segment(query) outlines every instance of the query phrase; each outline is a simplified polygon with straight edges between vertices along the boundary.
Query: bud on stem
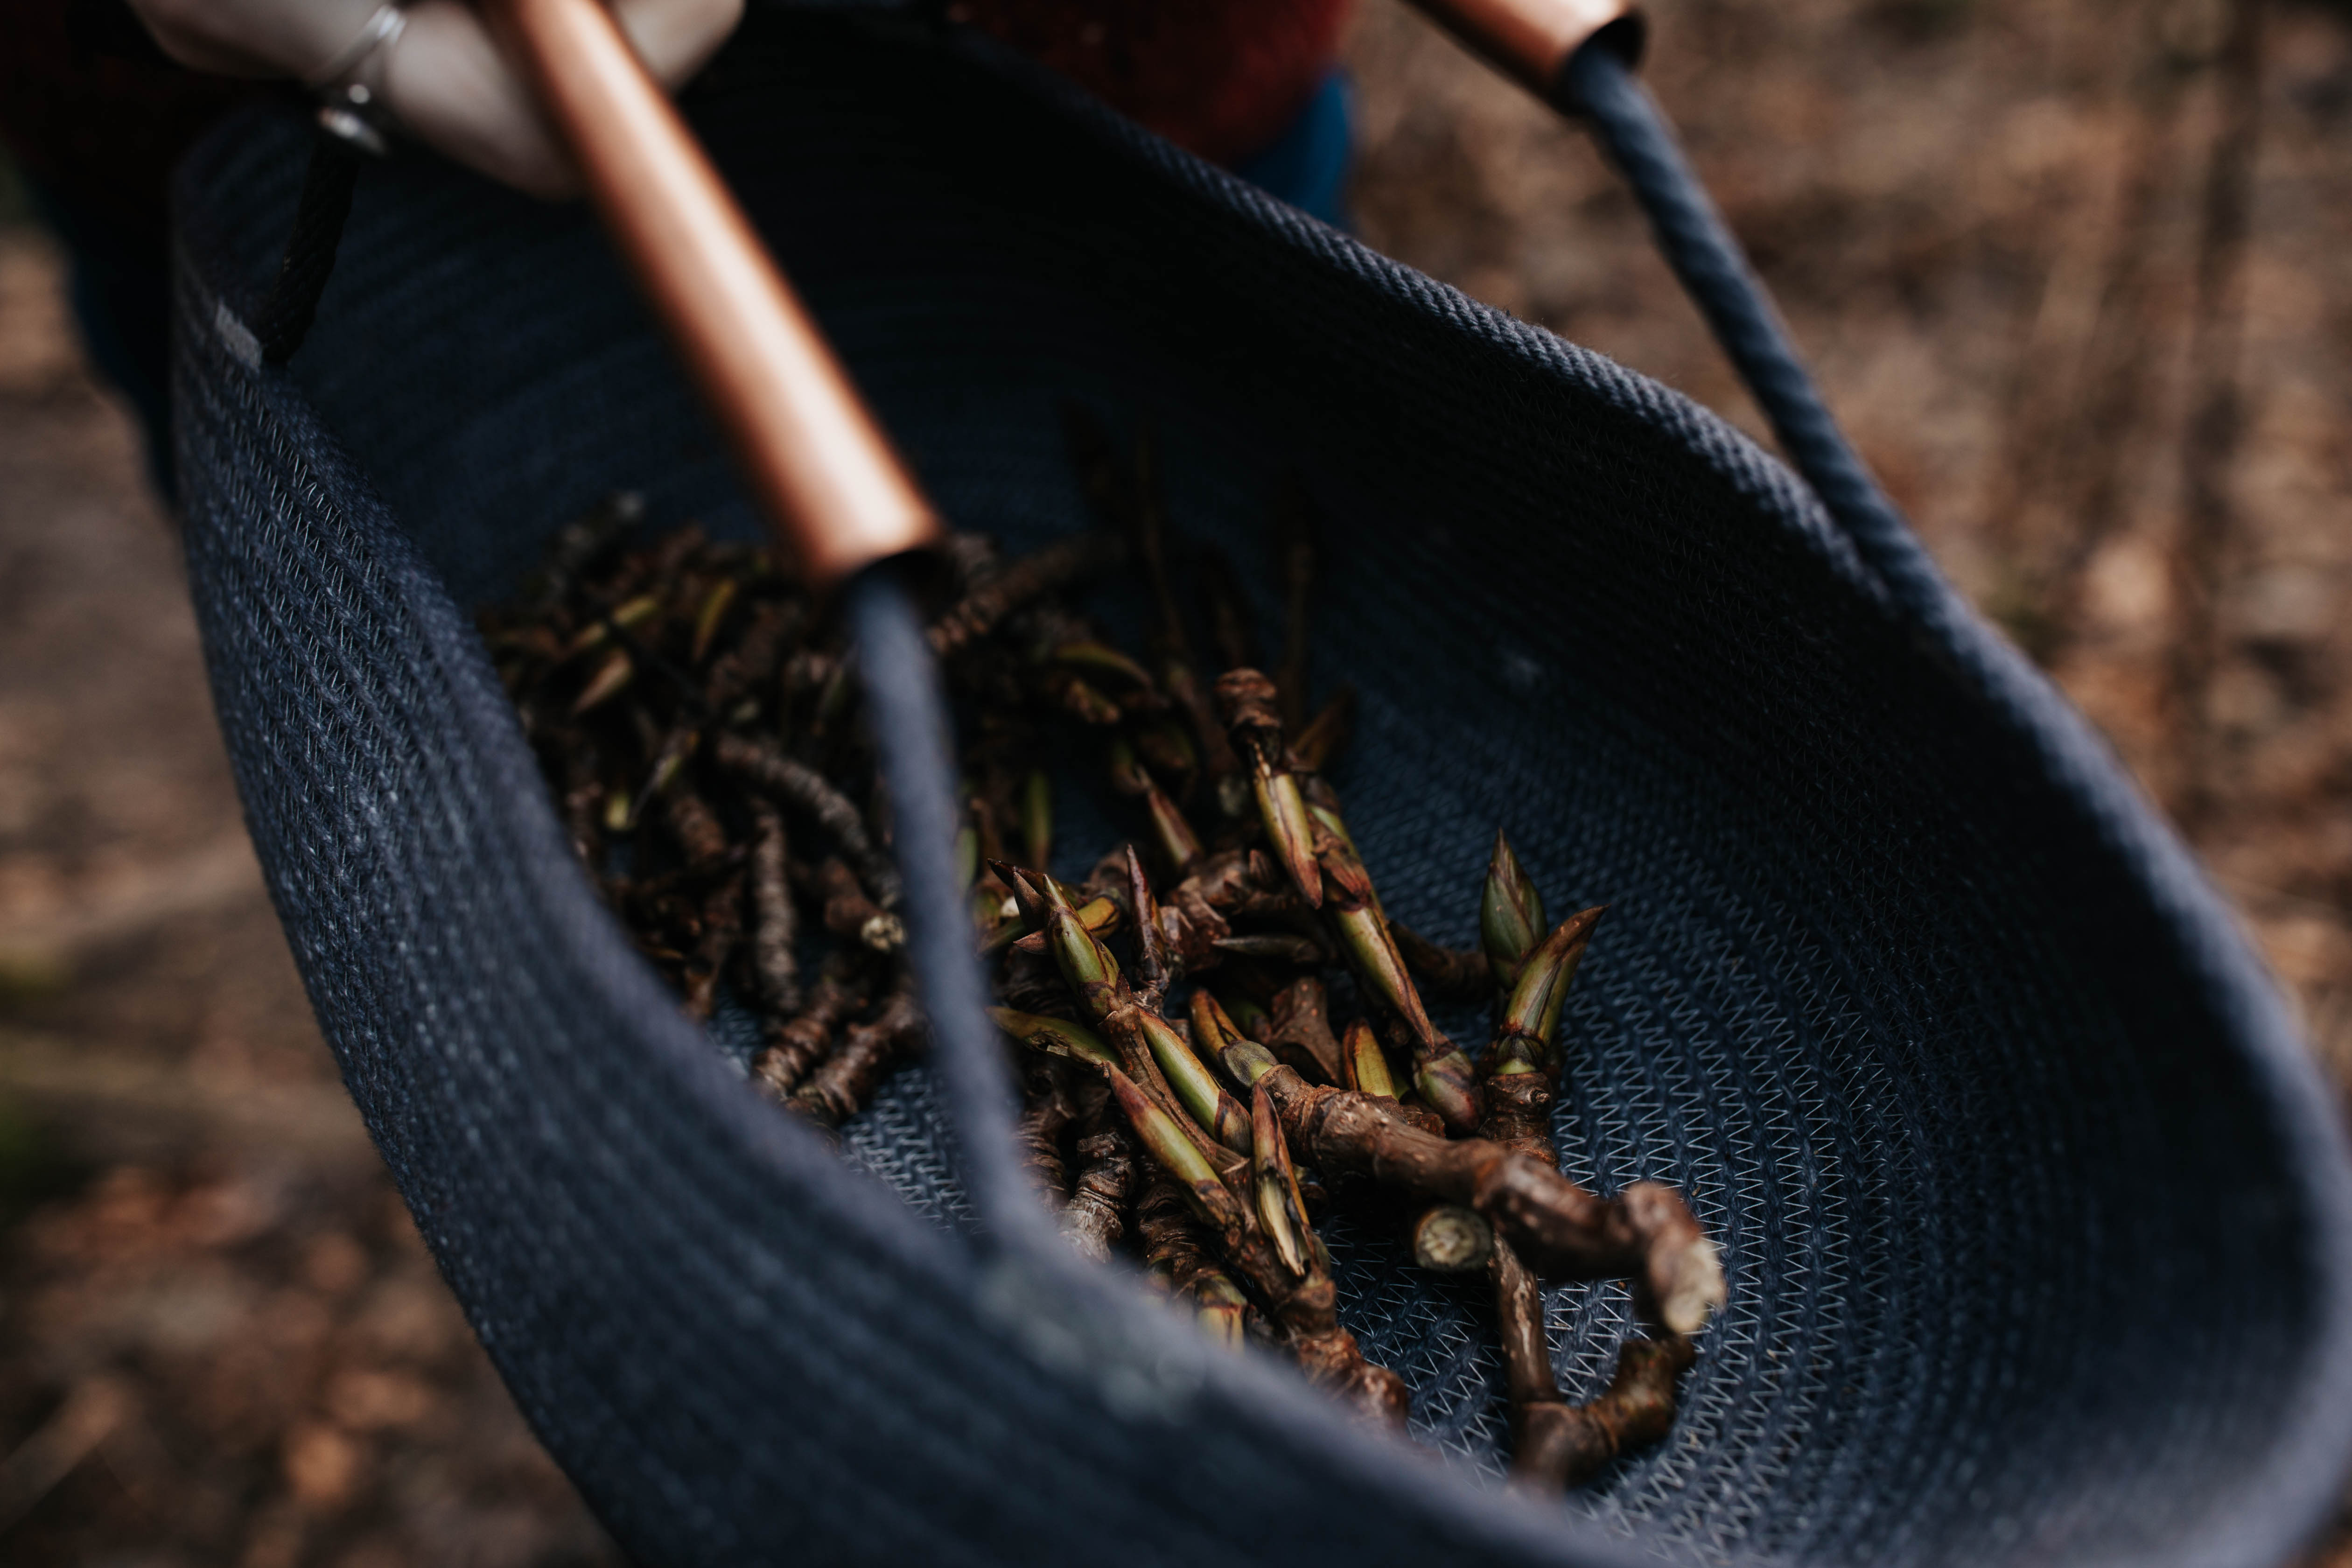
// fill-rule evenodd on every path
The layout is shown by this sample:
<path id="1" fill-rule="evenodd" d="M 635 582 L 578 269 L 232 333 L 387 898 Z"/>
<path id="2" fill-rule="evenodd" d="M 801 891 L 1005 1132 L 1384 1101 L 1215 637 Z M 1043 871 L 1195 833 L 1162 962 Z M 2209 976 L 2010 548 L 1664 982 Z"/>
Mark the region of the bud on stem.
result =
<path id="1" fill-rule="evenodd" d="M 1213 1226 L 1222 1229 L 1242 1227 L 1246 1223 L 1232 1193 L 1174 1117 L 1160 1106 L 1118 1068 L 1113 1065 L 1103 1069 L 1122 1114 L 1154 1161 L 1186 1191 L 1196 1212 Z"/>
<path id="2" fill-rule="evenodd" d="M 1296 1200 L 1294 1184 L 1289 1175 L 1286 1146 L 1269 1100 L 1262 1087 L 1253 1089 L 1252 1127 L 1252 1161 L 1254 1194 L 1259 1220 L 1290 1273 L 1304 1279 L 1308 1268 L 1307 1249 L 1302 1238 L 1307 1230 L 1303 1203 Z"/>
<path id="3" fill-rule="evenodd" d="M 1087 1028 L 1069 1021 L 1022 1012 L 1009 1007 L 992 1006 L 986 1010 L 1002 1032 L 1034 1048 L 1070 1057 L 1098 1068 L 1119 1066 L 1119 1056 Z"/>
<path id="4" fill-rule="evenodd" d="M 1393 1099 L 1401 1098 L 1387 1058 L 1370 1023 L 1360 1019 L 1349 1023 L 1342 1046 L 1343 1077 L 1346 1088 L 1362 1093 Z"/>
<path id="5" fill-rule="evenodd" d="M 1569 918 L 1551 932 L 1523 962 L 1492 1044 L 1490 1073 L 1494 1076 L 1543 1071 L 1553 1057 L 1552 1040 L 1569 986 L 1605 907 L 1593 907 Z"/>
<path id="6" fill-rule="evenodd" d="M 1249 1115 L 1222 1087 L 1171 1025 L 1157 1015 L 1139 1008 L 1135 1016 L 1159 1068 L 1188 1115 L 1222 1145 L 1239 1153 L 1252 1147 Z"/>
<path id="7" fill-rule="evenodd" d="M 1481 937 L 1497 987 L 1507 994 L 1526 957 L 1539 942 L 1546 926 L 1542 900 L 1504 834 L 1497 829 L 1482 895 L 1480 915 Z"/>
<path id="8" fill-rule="evenodd" d="M 1257 669 L 1239 668 L 1227 671 L 1216 682 L 1216 696 L 1234 747 L 1250 767 L 1252 794 L 1264 831 L 1302 900 L 1310 908 L 1319 908 L 1323 900 L 1321 872 L 1316 859 L 1311 819 L 1296 777 L 1286 766 L 1276 694 L 1273 683 Z"/>
<path id="9" fill-rule="evenodd" d="M 1050 778 L 1042 771 L 1032 771 L 1024 780 L 1021 803 L 1021 819 L 1026 864 L 1043 873 L 1049 864 L 1054 831 L 1053 798 Z"/>

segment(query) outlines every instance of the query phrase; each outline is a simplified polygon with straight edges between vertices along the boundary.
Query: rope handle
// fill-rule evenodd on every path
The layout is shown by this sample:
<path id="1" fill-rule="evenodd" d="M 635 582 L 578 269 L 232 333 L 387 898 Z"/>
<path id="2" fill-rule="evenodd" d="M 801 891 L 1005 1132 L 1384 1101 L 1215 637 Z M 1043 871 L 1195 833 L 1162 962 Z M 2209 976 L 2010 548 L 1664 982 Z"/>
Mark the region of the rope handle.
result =
<path id="1" fill-rule="evenodd" d="M 1826 405 L 1769 296 L 1691 166 L 1663 112 L 1634 74 L 1647 37 L 1642 16 L 1625 0 L 1414 0 L 1422 10 L 1554 108 L 1587 126 L 1643 207 L 1659 248 L 1763 413 L 1785 454 L 1895 601 L 1920 612 L 1939 606 L 1944 592 L 1934 566 L 1900 513 L 1876 482 Z"/>
<path id="2" fill-rule="evenodd" d="M 1587 124 L 1643 207 L 1661 251 L 1762 412 L 1788 458 L 1895 599 L 1924 610 L 1941 597 L 1940 578 L 1907 522 L 1876 481 L 1829 409 L 1767 290 L 1690 165 L 1664 115 L 1637 78 L 1617 41 L 1602 34 L 1570 56 L 1543 96 L 1556 108 Z"/>
<path id="3" fill-rule="evenodd" d="M 250 322 L 266 363 L 283 364 L 299 349 L 315 318 L 317 308 L 333 268 L 341 235 L 353 197 L 362 154 L 349 142 L 323 131 L 314 139 L 294 219 L 272 286 Z"/>

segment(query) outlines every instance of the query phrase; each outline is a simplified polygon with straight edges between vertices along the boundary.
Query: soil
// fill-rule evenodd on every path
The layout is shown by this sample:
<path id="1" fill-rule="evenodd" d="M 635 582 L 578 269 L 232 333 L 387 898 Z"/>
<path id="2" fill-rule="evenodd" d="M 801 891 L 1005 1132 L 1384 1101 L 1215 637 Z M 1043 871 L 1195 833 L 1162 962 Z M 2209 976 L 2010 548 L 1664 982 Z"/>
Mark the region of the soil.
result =
<path id="1" fill-rule="evenodd" d="M 1860 447 L 1954 579 L 2050 668 L 2195 843 L 2306 1013 L 2315 1047 L 2339 1085 L 2352 1080 L 2352 31 L 2344 9 L 2272 1 L 2256 47 L 2231 47 L 2240 0 L 1661 0 L 1646 72 Z M 589 1564 L 620 1560 L 518 1416 L 411 1229 L 322 1047 L 251 858 L 212 717 L 171 523 L 145 488 L 131 426 L 72 341 L 56 251 L 37 230 L 0 222 L 0 1557 L 19 1564 Z M 1391 0 L 1364 0 L 1348 43 L 1360 119 L 1355 219 L 1367 240 L 1487 301 L 1601 351 L 1762 431 L 1617 184 L 1587 142 Z M 2352 1563 L 2352 1530 L 2313 1559 Z"/>

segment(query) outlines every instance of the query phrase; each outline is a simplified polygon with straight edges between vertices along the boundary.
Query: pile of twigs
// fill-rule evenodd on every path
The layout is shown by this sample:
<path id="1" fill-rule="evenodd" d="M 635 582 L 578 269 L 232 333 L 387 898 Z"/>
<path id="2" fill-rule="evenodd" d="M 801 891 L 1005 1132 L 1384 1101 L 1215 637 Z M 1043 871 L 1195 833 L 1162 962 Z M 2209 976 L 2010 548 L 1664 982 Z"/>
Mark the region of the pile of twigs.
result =
<path id="1" fill-rule="evenodd" d="M 1206 680 L 1178 596 L 1148 441 L 1126 463 L 1091 421 L 1073 411 L 1069 431 L 1083 482 L 1106 527 L 1007 563 L 978 535 L 957 535 L 948 552 L 951 584 L 929 633 L 958 704 L 968 817 L 961 842 L 977 946 L 995 973 L 999 1022 L 1024 1090 L 1024 1152 L 1074 1247 L 1099 1260 L 1127 1250 L 1218 1340 L 1272 1346 L 1357 1412 L 1401 1425 L 1406 1391 L 1338 1321 L 1328 1259 L 1313 1221 L 1330 1203 L 1403 1205 L 1418 1266 L 1491 1275 L 1509 1387 L 1517 1476 L 1538 1488 L 1570 1486 L 1668 1428 L 1694 1335 L 1724 1299 L 1717 1255 L 1675 1189 L 1637 1183 L 1605 1201 L 1561 1176 L 1549 1132 L 1563 997 L 1602 911 L 1591 908 L 1549 928 L 1540 898 L 1499 833 L 1481 900 L 1482 952 L 1445 951 L 1387 919 L 1325 771 L 1347 737 L 1351 691 L 1305 719 L 1307 614 L 1317 548 L 1304 503 L 1286 501 L 1276 533 L 1287 623 L 1278 680 L 1261 673 L 1234 570 L 1211 551 L 1192 554 L 1203 620 L 1221 676 Z M 770 553 L 684 531 L 625 550 L 641 509 L 621 500 L 564 531 L 530 589 L 483 626 L 583 860 L 648 957 L 705 1018 L 724 985 L 763 1020 L 754 1080 L 814 1123 L 837 1128 L 924 1039 L 907 971 L 887 826 L 840 628 Z M 1555 1384 L 1536 1278 L 1628 1279 L 1643 1327 L 1600 1400 L 1572 1406 Z M 1073 886 L 1051 876 L 1054 784 L 1046 759 L 1076 759 L 1129 808 L 1141 835 Z M 1139 659 L 1069 604 L 1065 591 L 1127 560 L 1139 571 L 1154 622 Z M 1477 1060 L 1432 1024 L 1423 994 L 1489 1001 L 1497 1022 Z M 1365 1016 L 1336 1022 L 1326 973 L 1338 969 Z"/>

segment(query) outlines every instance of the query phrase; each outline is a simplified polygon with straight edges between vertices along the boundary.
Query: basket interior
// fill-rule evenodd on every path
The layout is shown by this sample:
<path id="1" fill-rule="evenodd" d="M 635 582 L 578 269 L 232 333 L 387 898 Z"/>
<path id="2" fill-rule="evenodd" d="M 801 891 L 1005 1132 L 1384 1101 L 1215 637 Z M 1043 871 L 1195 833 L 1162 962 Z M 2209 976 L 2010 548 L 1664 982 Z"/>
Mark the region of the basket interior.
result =
<path id="1" fill-rule="evenodd" d="M 955 521 L 1024 549 L 1086 521 L 1054 410 L 1064 396 L 1160 432 L 1176 531 L 1222 545 L 1257 584 L 1262 636 L 1278 625 L 1262 563 L 1276 480 L 1297 471 L 1331 520 L 1315 653 L 1318 689 L 1354 680 L 1361 721 L 1335 778 L 1389 908 L 1430 936 L 1468 944 L 1489 837 L 1507 828 L 1553 909 L 1611 906 L 1568 1005 L 1557 1137 L 1568 1173 L 1605 1192 L 1638 1177 L 1679 1184 L 1724 1251 L 1731 1303 L 1706 1336 L 1674 1436 L 1566 1501 L 1676 1559 L 1780 1556 L 1849 1563 L 2121 1557 L 2197 1534 L 2267 1462 L 2316 1332 L 2307 1215 L 2246 1068 L 2142 889 L 2066 810 L 2028 755 L 1924 659 L 1784 475 L 1673 395 L 1315 237 L 1271 238 L 1233 217 L 1209 174 L 1147 168 L 963 66 L 815 27 L 739 47 L 696 100 L 697 121 L 933 495 Z M 751 530 L 712 437 L 587 225 L 408 160 L 371 172 L 299 379 L 466 606 L 507 592 L 551 529 L 613 488 L 646 490 L 656 520 Z M 1499 1475 L 1507 1433 L 1484 1289 L 1418 1275 L 1389 1236 L 1339 1223 L 1330 1234 L 1347 1321 L 1414 1389 L 1413 1433 L 1473 1468 Z M 929 1076 L 914 1069 L 848 1135 L 851 1155 L 946 1224 L 959 1213 Z M 1622 1287 L 1564 1285 L 1547 1292 L 1562 1385 L 1597 1394 L 1629 1321 Z M 1079 872 L 1122 826 L 1115 807 L 1066 779 L 1062 857 Z M 282 191 L 254 195 L 252 272 L 263 277 Z"/>

